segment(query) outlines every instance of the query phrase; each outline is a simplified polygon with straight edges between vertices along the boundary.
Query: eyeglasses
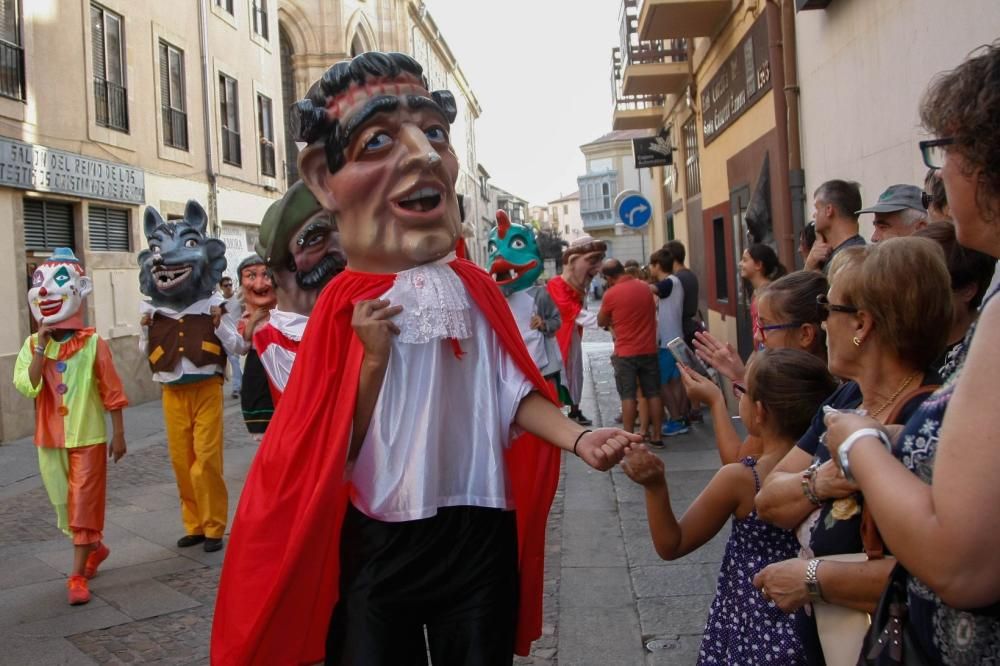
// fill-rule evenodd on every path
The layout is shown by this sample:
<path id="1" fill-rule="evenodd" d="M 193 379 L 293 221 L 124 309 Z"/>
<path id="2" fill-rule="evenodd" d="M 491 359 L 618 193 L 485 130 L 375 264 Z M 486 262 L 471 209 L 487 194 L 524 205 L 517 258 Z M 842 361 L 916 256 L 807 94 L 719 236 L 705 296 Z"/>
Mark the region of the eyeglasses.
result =
<path id="1" fill-rule="evenodd" d="M 952 145 L 956 143 L 956 139 L 952 138 L 941 138 L 932 140 L 922 141 L 918 143 L 924 164 L 929 168 L 940 169 L 943 165 L 945 154 L 945 147 Z"/>
<path id="2" fill-rule="evenodd" d="M 858 313 L 859 309 L 853 306 L 830 303 L 826 294 L 819 294 L 816 298 L 817 305 L 819 306 L 819 314 L 821 319 L 825 320 L 831 312 L 838 312 L 854 314 Z"/>
<path id="3" fill-rule="evenodd" d="M 784 330 L 787 329 L 797 328 L 801 326 L 803 322 L 788 322 L 790 323 L 767 325 L 759 325 L 758 329 L 761 333 L 761 337 L 766 340 L 766 336 L 768 331 Z"/>
<path id="4" fill-rule="evenodd" d="M 732 382 L 732 389 L 735 399 L 740 400 L 742 396 L 748 392 L 745 386 L 736 382 Z"/>
<path id="5" fill-rule="evenodd" d="M 932 201 L 932 195 L 926 192 L 921 192 L 921 201 L 922 207 L 926 210 L 928 210 Z"/>

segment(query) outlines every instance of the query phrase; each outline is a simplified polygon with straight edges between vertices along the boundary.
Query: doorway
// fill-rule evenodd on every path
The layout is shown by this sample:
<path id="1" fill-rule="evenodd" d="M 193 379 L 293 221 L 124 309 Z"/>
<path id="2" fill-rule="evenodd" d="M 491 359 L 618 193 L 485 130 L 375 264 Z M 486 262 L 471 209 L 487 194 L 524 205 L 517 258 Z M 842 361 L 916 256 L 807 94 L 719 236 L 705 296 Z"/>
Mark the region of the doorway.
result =
<path id="1" fill-rule="evenodd" d="M 750 312 L 750 295 L 744 282 L 740 276 L 739 265 L 740 259 L 744 250 L 747 246 L 746 221 L 746 214 L 750 200 L 750 190 L 748 185 L 743 185 L 731 191 L 730 198 L 730 206 L 732 230 L 734 269 L 736 293 L 737 348 L 741 358 L 745 361 L 753 350 L 753 333 Z"/>

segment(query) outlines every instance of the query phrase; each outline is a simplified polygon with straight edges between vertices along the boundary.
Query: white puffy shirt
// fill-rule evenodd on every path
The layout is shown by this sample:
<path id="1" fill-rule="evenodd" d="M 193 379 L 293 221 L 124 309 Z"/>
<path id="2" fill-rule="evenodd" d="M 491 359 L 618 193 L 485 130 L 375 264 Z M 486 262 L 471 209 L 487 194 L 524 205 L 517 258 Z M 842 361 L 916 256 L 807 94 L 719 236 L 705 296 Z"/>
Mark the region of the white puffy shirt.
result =
<path id="1" fill-rule="evenodd" d="M 512 426 L 520 401 L 535 388 L 506 352 L 485 317 L 471 301 L 453 269 L 439 262 L 400 273 L 394 286 L 382 296 L 392 303 L 414 302 L 413 285 L 445 285 L 447 306 L 437 313 L 421 313 L 428 321 L 456 315 L 454 297 L 459 292 L 465 301 L 459 327 L 469 337 L 459 340 L 464 355 L 457 359 L 450 338 L 439 333 L 426 342 L 404 342 L 406 331 L 394 340 L 384 380 L 366 437 L 350 472 L 353 505 L 369 517 L 386 522 L 400 522 L 432 517 L 440 507 L 461 506 L 514 509 L 503 453 L 512 439 Z M 402 327 L 408 318 L 402 313 L 393 320 Z M 417 280 L 399 279 L 417 275 Z"/>

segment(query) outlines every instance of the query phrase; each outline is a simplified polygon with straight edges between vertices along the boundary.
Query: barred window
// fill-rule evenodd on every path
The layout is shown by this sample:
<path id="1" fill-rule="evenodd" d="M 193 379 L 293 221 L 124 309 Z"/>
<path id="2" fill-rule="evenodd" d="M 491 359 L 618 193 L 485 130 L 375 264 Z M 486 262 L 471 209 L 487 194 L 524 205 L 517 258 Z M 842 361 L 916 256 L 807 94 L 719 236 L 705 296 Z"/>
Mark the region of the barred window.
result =
<path id="1" fill-rule="evenodd" d="M 272 101 L 267 97 L 258 93 L 257 102 L 260 154 L 260 166 L 262 175 L 273 177 L 276 175 L 276 161 L 273 126 Z"/>
<path id="2" fill-rule="evenodd" d="M 88 209 L 89 242 L 91 251 L 131 252 L 130 215 L 129 210 L 90 205 Z"/>
<path id="3" fill-rule="evenodd" d="M 123 25 L 122 17 L 96 4 L 91 4 L 91 20 L 94 86 L 96 121 L 98 125 L 125 132 L 129 130 L 125 73 L 125 59 Z"/>
<path id="4" fill-rule="evenodd" d="M 239 128 L 238 85 L 236 80 L 220 72 L 219 77 L 219 92 L 222 139 L 222 146 L 223 162 L 237 166 L 242 166 Z"/>
<path id="5" fill-rule="evenodd" d="M 19 0 L 0 0 L 0 95 L 19 100 L 25 100 L 24 59 L 24 50 L 21 37 L 22 20 Z"/>
<path id="6" fill-rule="evenodd" d="M 161 40 L 159 44 L 161 107 L 164 145 L 188 151 L 188 134 L 185 95 L 185 77 L 183 51 Z"/>
<path id="7" fill-rule="evenodd" d="M 686 197 L 692 197 L 701 193 L 700 170 L 698 143 L 697 127 L 694 116 L 688 122 L 683 125 L 682 130 L 684 140 L 686 159 Z"/>

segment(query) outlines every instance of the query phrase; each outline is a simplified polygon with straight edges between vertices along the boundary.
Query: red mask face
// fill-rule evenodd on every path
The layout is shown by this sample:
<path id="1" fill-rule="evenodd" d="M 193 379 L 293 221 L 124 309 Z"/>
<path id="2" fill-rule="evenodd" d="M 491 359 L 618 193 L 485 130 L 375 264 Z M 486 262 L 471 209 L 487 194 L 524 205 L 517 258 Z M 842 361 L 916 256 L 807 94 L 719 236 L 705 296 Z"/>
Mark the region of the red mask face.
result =
<path id="1" fill-rule="evenodd" d="M 243 268 L 240 274 L 240 280 L 246 311 L 251 313 L 259 308 L 272 309 L 276 303 L 276 296 L 271 279 L 267 273 L 266 267 L 261 263 Z"/>

